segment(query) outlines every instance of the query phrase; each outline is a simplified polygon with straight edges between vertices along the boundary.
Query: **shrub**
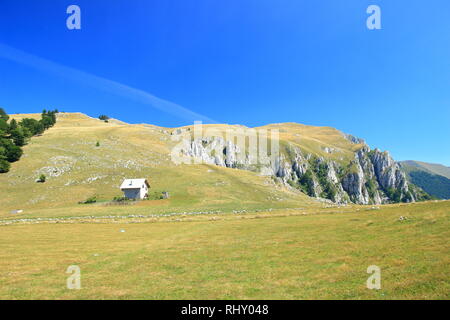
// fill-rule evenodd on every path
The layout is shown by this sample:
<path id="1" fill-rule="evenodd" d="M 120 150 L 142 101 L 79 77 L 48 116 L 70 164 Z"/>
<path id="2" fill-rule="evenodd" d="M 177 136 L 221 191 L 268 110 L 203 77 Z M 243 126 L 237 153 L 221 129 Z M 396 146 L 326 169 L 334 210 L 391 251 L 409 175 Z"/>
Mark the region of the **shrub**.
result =
<path id="1" fill-rule="evenodd" d="M 96 203 L 97 201 L 97 196 L 93 195 L 95 196 L 92 196 L 86 199 L 86 200 L 78 203 L 82 204 L 89 204 Z"/>
<path id="2" fill-rule="evenodd" d="M 27 128 L 32 136 L 36 135 L 41 134 L 43 133 L 45 129 L 44 125 L 40 121 L 33 119 L 25 118 L 19 122 L 19 125 L 22 127 Z"/>
<path id="3" fill-rule="evenodd" d="M 19 160 L 23 153 L 22 149 L 18 146 L 14 145 L 14 143 L 10 140 L 6 139 L 2 139 L 0 142 L 0 147 L 3 147 L 5 151 L 4 150 L 5 156 L 7 161 L 12 162 Z"/>
<path id="4" fill-rule="evenodd" d="M 9 125 L 8 124 L 5 120 L 0 118 L 0 138 L 5 138 L 9 129 Z"/>
<path id="5" fill-rule="evenodd" d="M 46 180 L 46 176 L 43 174 L 41 174 L 38 179 L 37 182 L 42 183 L 44 183 Z"/>
<path id="6" fill-rule="evenodd" d="M 294 188 L 298 188 L 299 187 L 295 181 L 291 179 L 286 182 L 290 185 L 290 186 Z"/>
<path id="7" fill-rule="evenodd" d="M 401 190 L 393 188 L 390 188 L 385 191 L 385 192 L 389 199 L 394 202 L 397 203 L 401 201 L 401 198 L 402 194 Z"/>
<path id="8" fill-rule="evenodd" d="M 10 134 L 13 141 L 15 145 L 20 147 L 25 145 L 25 136 L 23 131 L 22 128 L 16 128 L 12 130 Z"/>
<path id="9" fill-rule="evenodd" d="M 312 171 L 309 168 L 299 180 L 301 188 L 304 192 L 310 196 L 314 196 L 314 180 Z"/>
<path id="10" fill-rule="evenodd" d="M 321 195 L 323 197 L 332 200 L 334 200 L 337 194 L 337 189 L 330 181 L 326 181 L 322 184 L 323 190 L 323 191 Z"/>
<path id="11" fill-rule="evenodd" d="M 5 173 L 9 171 L 10 167 L 10 163 L 7 161 L 3 159 L 0 159 L 0 173 Z"/>
<path id="12" fill-rule="evenodd" d="M 375 196 L 377 189 L 376 182 L 375 184 L 374 180 L 370 179 L 371 180 L 366 181 L 365 186 L 367 190 L 370 197 L 371 198 L 373 199 Z"/>
<path id="13" fill-rule="evenodd" d="M 114 202 L 119 202 L 130 201 L 130 199 L 124 196 L 115 196 L 113 199 Z"/>
<path id="14" fill-rule="evenodd" d="M 5 121 L 5 122 L 8 121 L 9 117 L 6 113 L 3 108 L 0 108 L 0 119 L 6 120 Z"/>
<path id="15" fill-rule="evenodd" d="M 158 200 L 167 199 L 171 196 L 169 196 L 169 192 L 166 191 L 160 192 L 155 191 L 147 195 L 146 200 Z"/>
<path id="16" fill-rule="evenodd" d="M 405 203 L 411 202 L 413 199 L 413 197 L 410 191 L 407 191 L 402 198 L 401 201 Z"/>

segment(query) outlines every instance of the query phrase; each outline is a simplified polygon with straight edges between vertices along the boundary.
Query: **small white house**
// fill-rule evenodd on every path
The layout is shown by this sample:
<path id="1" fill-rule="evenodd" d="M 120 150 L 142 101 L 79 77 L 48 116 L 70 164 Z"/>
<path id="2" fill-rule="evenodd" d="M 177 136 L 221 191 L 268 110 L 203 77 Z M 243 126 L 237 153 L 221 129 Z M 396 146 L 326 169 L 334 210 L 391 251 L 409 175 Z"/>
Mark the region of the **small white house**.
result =
<path id="1" fill-rule="evenodd" d="M 121 185 L 120 188 L 121 190 L 124 194 L 124 196 L 130 199 L 143 199 L 148 196 L 148 191 L 150 187 L 150 185 L 146 179 L 125 179 Z"/>

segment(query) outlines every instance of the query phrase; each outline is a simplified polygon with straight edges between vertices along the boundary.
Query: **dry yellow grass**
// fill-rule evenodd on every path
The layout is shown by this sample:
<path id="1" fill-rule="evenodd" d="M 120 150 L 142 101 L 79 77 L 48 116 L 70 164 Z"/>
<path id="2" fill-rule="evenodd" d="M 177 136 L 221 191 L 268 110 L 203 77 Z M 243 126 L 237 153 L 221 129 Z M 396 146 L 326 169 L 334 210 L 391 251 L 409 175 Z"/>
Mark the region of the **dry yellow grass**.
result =
<path id="1" fill-rule="evenodd" d="M 363 207 L 315 210 L 306 215 L 293 211 L 247 215 L 218 215 L 214 217 L 183 217 L 178 221 L 171 219 L 152 223 L 62 224 L 49 224 L 0 226 L 0 299 L 166 299 L 449 299 L 450 285 L 448 278 L 449 266 L 449 202 L 431 202 L 422 204 L 386 206 L 379 210 Z M 370 264 L 381 267 L 382 290 L 366 289 L 367 268 Z M 69 265 L 78 265 L 81 270 L 81 290 L 66 289 L 66 270 Z M 399 216 L 407 216 L 408 220 L 400 221 Z"/>

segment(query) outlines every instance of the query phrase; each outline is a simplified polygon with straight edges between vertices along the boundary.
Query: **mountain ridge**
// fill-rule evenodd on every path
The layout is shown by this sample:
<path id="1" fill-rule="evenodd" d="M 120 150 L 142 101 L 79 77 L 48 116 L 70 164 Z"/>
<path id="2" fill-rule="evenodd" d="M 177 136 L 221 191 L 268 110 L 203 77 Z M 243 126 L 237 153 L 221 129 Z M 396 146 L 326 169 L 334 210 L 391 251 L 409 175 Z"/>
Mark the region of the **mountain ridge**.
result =
<path id="1" fill-rule="evenodd" d="M 418 168 L 433 174 L 440 175 L 445 177 L 450 180 L 450 167 L 441 164 L 435 163 L 429 163 L 421 161 L 413 160 L 407 160 L 403 161 L 399 161 L 400 164 L 407 166 Z"/>
<path id="2" fill-rule="evenodd" d="M 185 207 L 214 209 L 227 208 L 231 210 L 256 208 L 297 207 L 327 201 L 339 204 L 379 204 L 403 201 L 408 202 L 421 200 L 424 195 L 420 189 L 409 183 L 388 153 L 370 149 L 362 140 L 330 127 L 317 127 L 291 123 L 267 125 L 259 128 L 269 129 L 278 128 L 280 141 L 280 158 L 265 165 L 252 164 L 251 159 L 232 142 L 206 135 L 197 140 L 193 137 L 192 126 L 169 128 L 145 124 L 127 124 L 118 120 L 105 122 L 80 113 L 58 113 L 56 125 L 40 136 L 33 138 L 24 148 L 24 156 L 20 161 L 13 163 L 10 172 L 0 175 L 0 183 L 8 187 L 0 191 L 3 207 L 14 209 L 22 207 L 33 208 L 56 207 L 71 205 L 94 195 L 106 200 L 121 194 L 118 186 L 123 178 L 150 177 L 154 192 L 169 191 L 172 198 L 154 204 L 151 210 L 162 210 Z M 185 154 L 201 160 L 201 164 L 177 165 L 171 159 L 172 151 L 178 146 Z M 242 128 L 238 125 L 213 125 L 205 124 L 202 130 L 214 129 L 222 133 L 228 129 Z M 48 177 L 44 184 L 35 183 L 36 178 L 42 174 Z M 213 155 L 211 145 L 224 147 L 219 154 Z M 22 114 L 10 116 L 17 119 L 39 115 Z M 75 212 L 81 211 L 81 207 L 75 207 Z M 23 195 L 23 188 L 30 191 Z"/>
<path id="3" fill-rule="evenodd" d="M 411 182 L 417 185 L 432 196 L 442 199 L 450 199 L 450 178 L 450 168 L 443 165 L 410 160 L 408 161 L 404 161 L 398 162 L 401 168 Z"/>

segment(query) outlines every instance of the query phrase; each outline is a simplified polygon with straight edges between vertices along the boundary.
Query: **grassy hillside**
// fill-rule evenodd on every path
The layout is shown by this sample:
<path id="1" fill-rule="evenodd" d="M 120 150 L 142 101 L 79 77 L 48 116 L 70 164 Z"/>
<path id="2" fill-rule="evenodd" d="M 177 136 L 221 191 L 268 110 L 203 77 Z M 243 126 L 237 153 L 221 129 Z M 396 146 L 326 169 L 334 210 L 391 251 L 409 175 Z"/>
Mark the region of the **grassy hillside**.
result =
<path id="1" fill-rule="evenodd" d="M 448 244 L 450 201 L 383 206 L 379 211 L 366 207 L 281 211 L 277 213 L 239 214 L 169 218 L 152 223 L 82 223 L 60 224 L 49 223 L 0 226 L 0 299 L 229 299 L 449 299 L 450 286 L 449 277 L 450 253 Z M 81 268 L 81 290 L 66 289 L 67 267 L 75 264 Z M 381 267 L 381 290 L 366 289 L 367 269 L 371 264 Z"/>
<path id="2" fill-rule="evenodd" d="M 0 175 L 0 184 L 5 187 L 0 189 L 0 217 L 11 217 L 10 210 L 25 210 L 13 218 L 46 215 L 62 216 L 84 214 L 119 214 L 130 209 L 138 213 L 166 212 L 177 211 L 265 209 L 281 207 L 296 207 L 317 202 L 298 191 L 288 189 L 274 182 L 272 178 L 245 171 L 205 165 L 175 165 L 170 159 L 170 150 L 174 143 L 171 139 L 170 129 L 147 125 L 131 125 L 112 120 L 107 123 L 78 113 L 60 113 L 56 125 L 41 136 L 32 138 L 29 144 L 24 147 L 24 154 L 21 160 L 12 164 L 10 172 Z M 127 208 L 106 206 L 101 204 L 121 194 L 119 186 L 124 178 L 142 178 L 149 179 L 151 186 L 151 193 L 169 192 L 171 199 L 148 201 Z M 96 195 L 101 202 L 96 205 L 78 205 L 78 202 Z M 35 183 L 40 174 L 44 174 L 48 177 L 45 183 Z M 14 118 L 32 117 L 35 115 L 14 115 Z"/>
<path id="3" fill-rule="evenodd" d="M 159 127 L 145 124 L 131 125 L 112 119 L 107 123 L 80 113 L 59 113 L 56 125 L 39 137 L 34 137 L 24 148 L 24 154 L 21 160 L 13 164 L 9 173 L 0 175 L 0 183 L 6 187 L 0 190 L 0 217 L 8 217 L 11 210 L 24 210 L 21 216 L 55 215 L 101 214 L 111 212 L 119 214 L 124 211 L 123 207 L 87 206 L 77 205 L 77 203 L 95 195 L 103 203 L 120 194 L 119 185 L 124 178 L 148 178 L 152 187 L 151 192 L 159 194 L 163 191 L 168 191 L 171 196 L 167 201 L 149 201 L 133 208 L 137 213 L 165 212 L 173 210 L 225 210 L 262 209 L 313 205 L 317 203 L 300 192 L 277 184 L 272 178 L 245 171 L 204 165 L 175 165 L 170 158 L 170 151 L 176 142 L 171 134 L 175 129 Z M 347 141 L 340 132 L 332 128 L 306 126 L 298 124 L 285 123 L 263 127 L 268 129 L 279 128 L 281 141 L 289 141 L 315 154 L 343 161 L 353 157 L 353 152 L 358 146 Z M 204 129 L 213 128 L 223 131 L 237 126 L 223 125 L 205 125 Z M 25 118 L 40 118 L 38 114 L 11 115 L 17 120 Z M 36 183 L 36 179 L 42 174 L 46 174 L 47 179 L 45 183 Z M 337 151 L 330 154 L 325 152 L 326 148 L 333 148 Z"/>
<path id="4" fill-rule="evenodd" d="M 362 144 L 356 144 L 352 143 L 344 137 L 343 133 L 334 128 L 328 127 L 321 127 L 311 126 L 295 123 L 281 123 L 279 124 L 271 124 L 259 128 L 270 129 L 278 129 L 280 134 L 280 140 L 289 142 L 300 147 L 307 152 L 322 157 L 334 160 L 338 162 L 347 162 L 354 159 L 354 152 L 362 147 Z M 332 151 L 327 152 L 327 148 Z"/>
<path id="5" fill-rule="evenodd" d="M 447 173 L 444 166 L 413 161 L 404 161 L 400 163 L 402 169 L 407 175 L 410 181 L 421 188 L 429 194 L 437 198 L 442 199 L 450 199 L 450 179 L 443 175 L 436 173 L 439 172 L 446 174 Z"/>

